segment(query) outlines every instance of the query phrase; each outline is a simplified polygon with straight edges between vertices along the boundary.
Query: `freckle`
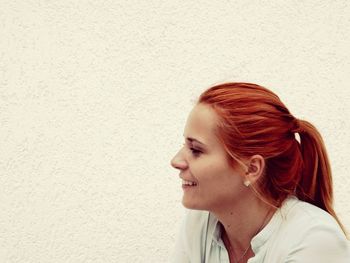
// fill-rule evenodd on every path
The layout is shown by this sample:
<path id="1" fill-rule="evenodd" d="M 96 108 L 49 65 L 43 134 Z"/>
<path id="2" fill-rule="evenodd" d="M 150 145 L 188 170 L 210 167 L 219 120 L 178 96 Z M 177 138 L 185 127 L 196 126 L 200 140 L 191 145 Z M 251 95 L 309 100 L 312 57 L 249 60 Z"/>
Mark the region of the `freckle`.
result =
<path id="1" fill-rule="evenodd" d="M 233 215 L 233 212 L 230 212 L 231 215 Z"/>
<path id="2" fill-rule="evenodd" d="M 226 226 L 228 227 L 229 229 L 231 225 L 230 224 Z"/>

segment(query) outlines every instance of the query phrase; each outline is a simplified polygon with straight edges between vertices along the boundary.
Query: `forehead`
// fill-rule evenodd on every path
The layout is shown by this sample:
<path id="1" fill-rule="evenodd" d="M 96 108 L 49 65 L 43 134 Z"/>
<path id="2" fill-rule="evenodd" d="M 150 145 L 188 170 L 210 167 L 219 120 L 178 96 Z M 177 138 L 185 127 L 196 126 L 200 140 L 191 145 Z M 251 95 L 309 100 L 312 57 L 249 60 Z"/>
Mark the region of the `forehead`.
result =
<path id="1" fill-rule="evenodd" d="M 218 119 L 216 112 L 209 106 L 202 104 L 197 104 L 192 110 L 189 115 L 185 126 L 184 137 L 191 137 L 196 139 L 208 145 L 212 142 L 217 142 L 216 134 Z"/>

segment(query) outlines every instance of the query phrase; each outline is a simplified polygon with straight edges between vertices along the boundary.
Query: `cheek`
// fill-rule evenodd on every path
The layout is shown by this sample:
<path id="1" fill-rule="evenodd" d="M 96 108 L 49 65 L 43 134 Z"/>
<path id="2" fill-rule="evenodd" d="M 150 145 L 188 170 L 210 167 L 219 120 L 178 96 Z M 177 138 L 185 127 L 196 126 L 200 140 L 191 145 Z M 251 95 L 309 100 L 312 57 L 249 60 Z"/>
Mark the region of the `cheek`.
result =
<path id="1" fill-rule="evenodd" d="M 226 168 L 224 164 L 217 163 L 211 164 L 206 163 L 198 167 L 193 167 L 193 175 L 200 181 L 208 181 L 211 183 L 213 182 L 214 184 L 219 183 L 219 184 L 223 183 L 227 183 L 233 180 L 232 176 L 233 177 L 237 175 L 233 174 L 227 169 Z"/>
<path id="2" fill-rule="evenodd" d="M 224 156 L 218 155 L 213 156 L 213 155 L 204 155 L 198 159 L 190 163 L 189 169 L 192 174 L 198 181 L 203 183 L 207 181 L 214 182 L 221 182 L 228 183 L 232 185 L 234 181 L 240 177 L 237 171 L 232 168 Z"/>
<path id="3" fill-rule="evenodd" d="M 230 167 L 226 167 L 225 164 L 220 164 L 222 165 L 208 166 L 206 167 L 204 171 L 205 174 L 207 179 L 211 183 L 211 187 L 218 189 L 226 190 L 230 190 L 234 191 L 239 189 L 243 184 L 243 179 L 240 174 L 236 171 L 231 169 Z"/>
<path id="4" fill-rule="evenodd" d="M 241 196 L 242 192 L 245 188 L 245 187 L 242 180 L 239 175 L 235 173 L 227 174 L 222 173 L 220 176 L 217 176 L 217 180 L 206 181 L 209 183 L 205 185 L 205 189 L 211 192 L 211 196 L 218 200 L 220 204 L 220 202 L 225 202 L 228 200 L 235 200 Z"/>

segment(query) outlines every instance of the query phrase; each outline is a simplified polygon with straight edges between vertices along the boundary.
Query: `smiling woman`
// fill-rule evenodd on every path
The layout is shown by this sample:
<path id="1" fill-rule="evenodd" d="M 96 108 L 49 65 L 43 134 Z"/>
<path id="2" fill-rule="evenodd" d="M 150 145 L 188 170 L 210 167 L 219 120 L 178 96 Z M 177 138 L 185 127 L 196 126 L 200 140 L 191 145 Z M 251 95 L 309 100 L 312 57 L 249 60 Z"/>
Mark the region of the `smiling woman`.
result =
<path id="1" fill-rule="evenodd" d="M 267 89 L 258 85 L 247 83 L 229 83 L 211 87 L 203 93 L 189 115 L 184 130 L 185 143 L 171 161 L 171 165 L 180 171 L 179 175 L 183 182 L 183 205 L 188 208 L 177 243 L 174 262 L 228 262 L 270 263 L 327 262 L 344 263 L 350 261 L 350 252 L 345 231 L 333 209 L 333 196 L 331 170 L 322 137 L 313 125 L 306 121 L 296 119 L 274 93 Z M 295 133 L 300 135 L 300 143 L 296 140 Z"/>

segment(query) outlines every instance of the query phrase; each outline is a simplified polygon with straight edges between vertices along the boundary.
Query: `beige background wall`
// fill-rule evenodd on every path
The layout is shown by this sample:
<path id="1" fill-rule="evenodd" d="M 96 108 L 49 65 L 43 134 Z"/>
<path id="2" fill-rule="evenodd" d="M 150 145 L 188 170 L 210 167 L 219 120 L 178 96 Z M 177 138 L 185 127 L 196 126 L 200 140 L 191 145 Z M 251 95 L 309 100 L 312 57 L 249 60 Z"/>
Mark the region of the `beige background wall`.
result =
<path id="1" fill-rule="evenodd" d="M 0 262 L 168 262 L 183 211 L 180 203 L 182 192 L 177 172 L 169 166 L 170 159 L 182 144 L 184 124 L 193 102 L 203 90 L 213 84 L 226 81 L 248 81 L 267 86 L 277 93 L 297 117 L 307 119 L 316 125 L 323 135 L 333 164 L 336 208 L 345 225 L 350 229 L 350 178 L 349 174 L 350 86 L 350 5 L 349 1 L 235 1 L 231 0 L 209 1 L 137 1 L 133 0 L 113 1 L 8 1 L 0 0 L 0 243 Z"/>

